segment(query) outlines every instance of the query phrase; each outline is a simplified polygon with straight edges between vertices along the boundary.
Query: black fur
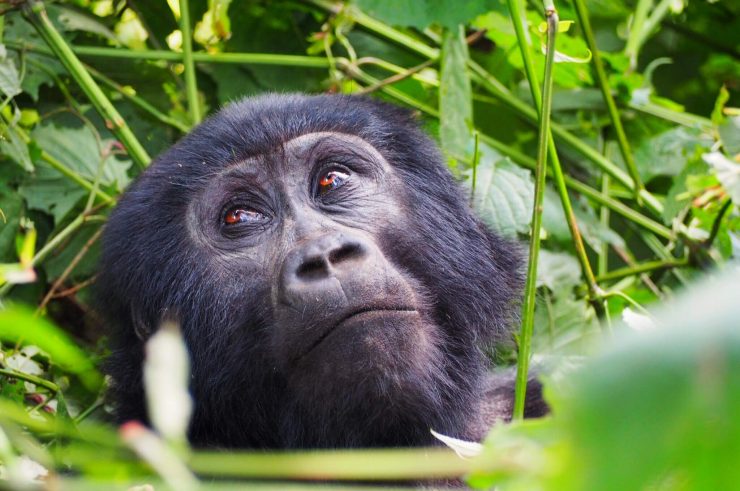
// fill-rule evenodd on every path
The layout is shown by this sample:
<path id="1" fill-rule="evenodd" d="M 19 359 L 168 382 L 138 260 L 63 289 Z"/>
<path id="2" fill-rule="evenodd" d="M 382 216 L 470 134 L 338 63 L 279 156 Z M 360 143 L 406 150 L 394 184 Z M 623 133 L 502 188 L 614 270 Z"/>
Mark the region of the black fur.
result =
<path id="1" fill-rule="evenodd" d="M 522 278 L 517 246 L 494 235 L 474 216 L 431 140 L 419 130 L 409 112 L 375 100 L 344 96 L 269 95 L 235 102 L 193 130 L 152 164 L 125 193 L 106 227 L 98 288 L 101 312 L 107 320 L 115 340 L 107 368 L 113 379 L 112 393 L 120 420 L 147 419 L 141 381 L 143 342 L 167 315 L 179 318 L 191 357 L 195 413 L 189 435 L 194 444 L 224 447 L 281 448 L 433 445 L 429 429 L 463 438 L 479 439 L 494 419 L 508 416 L 500 408 L 510 409 L 511 384 L 491 381 L 482 347 L 507 340 L 516 321 Z M 384 257 L 414 289 L 428 311 L 424 322 L 432 325 L 436 362 L 414 367 L 409 376 L 417 378 L 396 392 L 379 382 L 345 379 L 340 372 L 318 384 L 313 376 L 307 383 L 311 390 L 289 381 L 276 354 L 282 338 L 273 334 L 291 327 L 279 325 L 270 298 L 270 278 L 238 271 L 242 266 L 223 268 L 210 250 L 193 239 L 185 225 L 188 206 L 226 165 L 271 154 L 267 164 L 280 161 L 282 145 L 295 137 L 314 132 L 330 132 L 358 136 L 377 149 L 400 179 L 401 223 L 380 225 L 367 231 Z M 530 411 L 534 416 L 542 411 L 541 400 Z M 292 244 L 274 244 L 275 248 L 291 248 Z M 492 406 L 487 399 L 501 398 Z"/>

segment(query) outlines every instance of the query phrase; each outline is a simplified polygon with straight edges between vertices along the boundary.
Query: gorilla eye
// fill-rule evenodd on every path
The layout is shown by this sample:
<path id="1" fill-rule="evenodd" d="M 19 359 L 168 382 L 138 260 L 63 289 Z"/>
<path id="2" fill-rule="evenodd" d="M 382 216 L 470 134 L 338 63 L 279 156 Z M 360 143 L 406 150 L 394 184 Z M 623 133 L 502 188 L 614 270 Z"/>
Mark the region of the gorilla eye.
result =
<path id="1" fill-rule="evenodd" d="M 257 223 L 266 220 L 266 216 L 259 212 L 253 209 L 242 207 L 233 207 L 226 211 L 223 221 L 226 225 L 233 225 L 241 223 Z"/>
<path id="2" fill-rule="evenodd" d="M 323 195 L 332 190 L 341 187 L 349 177 L 349 173 L 339 170 L 330 170 L 321 176 L 318 182 L 319 189 L 318 190 L 320 195 Z"/>

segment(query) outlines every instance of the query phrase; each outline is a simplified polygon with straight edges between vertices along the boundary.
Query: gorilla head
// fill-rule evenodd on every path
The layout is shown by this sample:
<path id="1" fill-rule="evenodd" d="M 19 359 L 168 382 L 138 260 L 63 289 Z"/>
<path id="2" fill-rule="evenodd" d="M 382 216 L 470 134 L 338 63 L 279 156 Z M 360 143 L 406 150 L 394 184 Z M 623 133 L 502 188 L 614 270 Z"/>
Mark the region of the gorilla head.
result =
<path id="1" fill-rule="evenodd" d="M 499 388 L 492 388 L 482 347 L 505 338 L 514 319 L 522 279 L 515 247 L 491 234 L 471 212 L 433 143 L 419 130 L 407 111 L 369 99 L 343 96 L 270 95 L 234 103 L 198 127 L 153 163 L 124 195 L 106 227 L 99 285 L 100 309 L 113 331 L 114 344 L 109 366 L 119 419 L 146 418 L 141 378 L 144 341 L 166 316 L 180 321 L 192 362 L 191 390 L 196 404 L 189 437 L 197 445 L 266 448 L 421 445 L 433 443 L 429 428 L 461 438 L 479 438 L 493 417 L 508 417 L 510 393 L 498 398 Z"/>

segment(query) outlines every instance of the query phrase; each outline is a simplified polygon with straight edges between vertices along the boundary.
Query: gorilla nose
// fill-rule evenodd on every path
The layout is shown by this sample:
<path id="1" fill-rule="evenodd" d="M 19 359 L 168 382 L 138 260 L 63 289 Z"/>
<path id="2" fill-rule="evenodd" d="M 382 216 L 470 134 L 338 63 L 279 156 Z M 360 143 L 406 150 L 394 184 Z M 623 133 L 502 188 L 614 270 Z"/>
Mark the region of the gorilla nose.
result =
<path id="1" fill-rule="evenodd" d="M 343 234 L 328 234 L 302 243 L 293 249 L 288 255 L 285 261 L 282 275 L 283 287 L 289 289 L 303 286 L 329 278 L 336 277 L 341 280 L 342 276 L 354 268 L 368 256 L 368 248 L 362 240 Z"/>

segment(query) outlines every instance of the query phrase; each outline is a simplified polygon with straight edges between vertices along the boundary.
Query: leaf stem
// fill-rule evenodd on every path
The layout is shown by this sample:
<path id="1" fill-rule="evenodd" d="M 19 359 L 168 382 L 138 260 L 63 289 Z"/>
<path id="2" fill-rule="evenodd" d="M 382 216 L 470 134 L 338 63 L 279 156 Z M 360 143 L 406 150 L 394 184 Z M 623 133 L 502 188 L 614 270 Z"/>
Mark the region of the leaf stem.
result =
<path id="1" fill-rule="evenodd" d="M 193 62 L 202 63 L 231 64 L 251 64 L 289 66 L 315 68 L 326 68 L 330 65 L 326 58 L 314 56 L 290 55 L 262 53 L 239 53 L 233 52 L 223 53 L 192 52 Z M 183 54 L 172 51 L 162 50 L 133 50 L 121 48 L 96 47 L 91 46 L 69 46 L 76 55 L 84 57 L 97 57 L 119 59 L 128 59 L 138 61 L 167 61 L 182 62 Z M 46 55 L 54 55 L 52 51 L 45 47 L 23 42 L 8 40 L 7 45 L 10 49 L 27 50 Z"/>
<path id="2" fill-rule="evenodd" d="M 183 58 L 183 62 L 185 69 L 185 75 L 186 91 L 191 121 L 194 124 L 198 124 L 201 120 L 200 104 L 199 102 L 195 67 L 193 58 L 192 39 L 192 33 L 190 19 L 189 0 L 179 0 L 180 10 L 180 27 L 182 38 Z"/>
<path id="3" fill-rule="evenodd" d="M 610 281 L 619 279 L 630 276 L 635 276 L 644 273 L 664 269 L 683 267 L 687 266 L 689 263 L 688 259 L 671 259 L 667 260 L 659 260 L 646 262 L 635 266 L 627 267 L 613 270 L 598 276 L 598 281 Z"/>
<path id="4" fill-rule="evenodd" d="M 527 275 L 525 286 L 521 328 L 518 343 L 517 371 L 515 389 L 515 395 L 512 419 L 523 419 L 533 330 L 537 280 L 537 270 L 541 238 L 543 203 L 547 171 L 548 144 L 550 140 L 550 132 L 549 128 L 552 99 L 554 57 L 555 49 L 555 41 L 558 29 L 558 14 L 551 1 L 546 0 L 547 34 L 547 48 L 540 114 L 537 163 L 535 171 L 534 201 L 532 215 Z M 509 5 L 514 4 L 518 0 L 510 0 Z M 527 42 L 521 36 L 519 42 Z M 551 155 L 551 161 L 555 160 L 555 155 Z M 530 79 L 530 84 L 535 84 L 534 80 Z M 512 8 L 512 17 L 516 14 Z"/>
<path id="5" fill-rule="evenodd" d="M 59 387 L 51 381 L 32 375 L 17 371 L 12 369 L 0 368 L 0 375 L 6 376 L 34 384 L 45 388 L 54 393 L 59 392 Z"/>
<path id="6" fill-rule="evenodd" d="M 86 94 L 98 112 L 103 118 L 107 126 L 116 136 L 127 150 L 133 161 L 143 168 L 150 162 L 150 157 L 144 149 L 124 120 L 96 83 L 61 35 L 50 21 L 42 1 L 34 0 L 24 6 L 24 13 L 34 26 L 40 35 Z"/>
<path id="7" fill-rule="evenodd" d="M 637 169 L 636 163 L 621 121 L 620 115 L 614 100 L 598 47 L 591 26 L 587 9 L 583 0 L 574 0 L 574 4 L 581 27 L 588 46 L 592 54 L 592 65 L 607 108 L 621 153 L 626 166 L 635 185 L 634 189 L 636 200 L 641 201 L 640 193 L 644 187 Z"/>
<path id="8" fill-rule="evenodd" d="M 581 266 L 582 272 L 586 280 L 590 298 L 594 303 L 595 308 L 601 292 L 596 282 L 586 251 L 567 190 L 563 173 L 552 136 L 548 133 L 548 143 L 550 155 L 551 168 L 556 186 L 570 231 L 574 247 Z M 525 22 L 521 8 L 520 0 L 508 0 L 508 5 L 512 22 L 514 26 L 533 100 L 538 107 L 542 107 L 542 95 L 539 88 L 532 55 L 525 31 Z M 549 25 L 552 14 L 557 19 L 557 13 L 553 14 L 554 8 L 547 9 L 548 21 L 548 44 L 550 40 L 550 29 Z M 594 150 L 599 157 L 604 157 Z M 557 25 L 553 29 L 557 30 Z"/>

